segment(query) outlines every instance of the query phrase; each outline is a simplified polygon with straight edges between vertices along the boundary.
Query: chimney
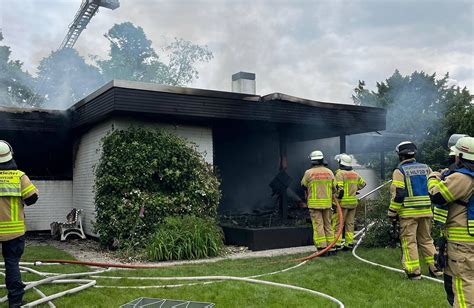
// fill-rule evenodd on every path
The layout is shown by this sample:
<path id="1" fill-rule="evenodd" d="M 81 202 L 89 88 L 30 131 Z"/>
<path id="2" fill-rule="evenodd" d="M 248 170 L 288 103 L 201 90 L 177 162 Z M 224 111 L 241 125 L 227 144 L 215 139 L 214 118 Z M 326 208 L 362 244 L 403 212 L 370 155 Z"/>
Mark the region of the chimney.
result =
<path id="1" fill-rule="evenodd" d="M 256 95 L 256 78 L 254 73 L 244 72 L 241 71 L 232 75 L 232 92 Z"/>

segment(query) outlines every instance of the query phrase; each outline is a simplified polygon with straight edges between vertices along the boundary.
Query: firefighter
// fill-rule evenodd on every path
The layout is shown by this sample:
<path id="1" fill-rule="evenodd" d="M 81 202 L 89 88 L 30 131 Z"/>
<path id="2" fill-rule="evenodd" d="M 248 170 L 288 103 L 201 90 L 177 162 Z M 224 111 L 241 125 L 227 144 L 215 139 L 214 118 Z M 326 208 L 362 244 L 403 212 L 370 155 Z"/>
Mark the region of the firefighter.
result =
<path id="1" fill-rule="evenodd" d="M 333 197 L 336 192 L 335 178 L 333 172 L 325 166 L 323 153 L 320 151 L 313 151 L 310 156 L 312 167 L 306 171 L 301 181 L 302 186 L 306 188 L 305 194 L 313 227 L 313 235 L 314 243 L 318 250 L 326 248 L 330 243 L 334 241 L 334 235 L 331 222 Z M 335 253 L 335 249 L 331 248 L 327 255 L 331 255 Z"/>
<path id="2" fill-rule="evenodd" d="M 448 142 L 449 155 L 449 159 L 450 167 L 453 166 L 455 166 L 455 158 L 456 156 L 455 145 L 460 138 L 464 137 L 468 137 L 468 135 L 464 134 L 452 134 L 449 139 Z"/>
<path id="3" fill-rule="evenodd" d="M 436 205 L 435 213 L 438 217 L 438 221 L 444 221 L 444 233 L 447 239 L 447 262 L 444 277 L 444 284 L 448 302 L 456 307 L 474 307 L 474 137 L 465 137 L 458 140 L 454 149 L 456 156 L 456 168 L 446 173 L 435 172 L 429 175 L 429 191 L 431 199 Z"/>
<path id="4" fill-rule="evenodd" d="M 343 251 L 352 250 L 353 246 L 354 226 L 355 217 L 358 200 L 356 196 L 357 192 L 366 186 L 364 179 L 356 172 L 352 169 L 352 157 L 346 154 L 341 154 L 336 157 L 339 164 L 339 169 L 337 169 L 335 176 L 338 196 L 337 197 L 340 201 L 343 213 L 343 219 L 345 231 L 344 235 L 345 241 Z M 339 220 L 338 215 L 333 215 L 333 224 L 335 232 L 337 232 L 339 225 Z M 337 250 L 341 249 L 342 241 L 342 236 L 337 240 L 336 247 Z"/>
<path id="5" fill-rule="evenodd" d="M 38 191 L 25 174 L 17 169 L 17 166 L 13 158 L 13 151 L 10 145 L 6 141 L 0 140 L 0 241 L 2 244 L 2 252 L 5 264 L 5 282 L 8 293 L 8 297 L 9 307 L 19 307 L 23 304 L 24 286 L 21 277 L 19 266 L 20 259 L 23 253 L 25 244 L 25 236 L 24 205 L 31 205 L 37 202 L 38 196 Z"/>
<path id="6" fill-rule="evenodd" d="M 416 162 L 415 157 L 417 149 L 415 144 L 409 141 L 405 141 L 396 146 L 396 153 L 398 154 L 400 163 L 393 173 L 392 182 L 390 189 L 391 193 L 391 200 L 388 212 L 389 218 L 394 222 L 399 218 L 400 226 L 400 238 L 402 250 L 402 264 L 408 278 L 413 280 L 417 280 L 421 279 L 421 273 L 418 246 L 420 247 L 424 260 L 428 264 L 430 275 L 436 277 L 442 276 L 442 272 L 438 268 L 435 263 L 435 257 L 436 251 L 433 240 L 431 236 L 432 218 L 431 200 L 428 191 L 428 177 L 432 170 L 427 165 Z"/>

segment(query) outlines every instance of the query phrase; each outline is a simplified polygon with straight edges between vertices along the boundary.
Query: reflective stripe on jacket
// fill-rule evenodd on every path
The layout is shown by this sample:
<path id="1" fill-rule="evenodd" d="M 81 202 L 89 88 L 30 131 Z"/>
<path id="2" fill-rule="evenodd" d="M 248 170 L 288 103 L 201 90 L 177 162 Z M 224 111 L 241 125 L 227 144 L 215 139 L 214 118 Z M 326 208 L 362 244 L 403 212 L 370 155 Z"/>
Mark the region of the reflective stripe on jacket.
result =
<path id="1" fill-rule="evenodd" d="M 336 181 L 338 192 L 343 191 L 343 195 L 340 203 L 342 208 L 354 208 L 358 205 L 358 200 L 356 196 L 357 191 L 358 191 L 366 186 L 364 179 L 356 172 L 352 170 L 346 170 L 338 169 L 336 172 Z"/>
<path id="2" fill-rule="evenodd" d="M 317 209 L 321 209 L 330 208 L 332 205 L 332 196 L 336 193 L 336 189 L 334 175 L 331 170 L 323 166 L 316 166 L 312 168 L 307 170 L 304 175 L 302 179 L 301 184 L 306 187 L 307 193 L 307 200 L 309 208 Z"/>
<path id="3" fill-rule="evenodd" d="M 448 240 L 460 242 L 474 242 L 474 173 L 467 169 L 464 168 L 451 171 L 443 177 L 438 173 L 434 173 L 430 175 L 429 190 L 432 199 L 439 204 L 434 207 L 435 217 L 438 216 L 437 222 L 444 223 Z"/>
<path id="4" fill-rule="evenodd" d="M 18 170 L 0 170 L 0 241 L 7 241 L 23 235 L 26 231 L 24 219 L 23 199 L 27 198 L 38 192 L 35 186 L 30 181 L 28 177 L 22 172 Z"/>
<path id="5" fill-rule="evenodd" d="M 429 197 L 428 188 L 428 176 L 431 170 L 427 165 L 415 162 L 415 159 L 410 159 L 401 162 L 398 168 L 394 170 L 392 177 L 392 183 L 390 188 L 391 194 L 391 200 L 389 210 L 396 213 L 401 217 L 432 217 L 431 201 Z"/>

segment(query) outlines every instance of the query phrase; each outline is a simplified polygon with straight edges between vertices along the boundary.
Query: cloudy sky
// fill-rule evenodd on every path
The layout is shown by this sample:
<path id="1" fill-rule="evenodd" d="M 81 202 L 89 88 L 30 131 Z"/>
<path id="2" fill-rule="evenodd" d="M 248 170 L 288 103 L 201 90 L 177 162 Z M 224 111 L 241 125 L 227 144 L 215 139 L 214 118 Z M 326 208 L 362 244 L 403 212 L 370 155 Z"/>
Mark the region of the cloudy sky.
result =
<path id="1" fill-rule="evenodd" d="M 402 1 L 376 0 L 372 1 L 232 0 L 120 0 L 122 6 L 114 11 L 102 8 L 81 36 L 75 47 L 85 57 L 91 54 L 107 57 L 108 42 L 102 35 L 115 23 L 130 21 L 142 27 L 158 50 L 177 37 L 207 45 L 216 58 L 200 67 L 200 77 L 191 87 L 225 90 L 230 90 L 231 74 L 242 70 L 257 73 L 257 93 L 262 95 L 277 92 L 318 100 L 345 103 L 351 103 L 350 96 L 359 79 L 364 80 L 372 89 L 377 81 L 385 80 L 397 67 L 403 75 L 418 70 L 443 75 L 448 71 L 454 83 L 474 91 L 474 1 Z M 5 38 L 4 43 L 12 47 L 13 57 L 24 62 L 27 69 L 33 72 L 40 59 L 59 46 L 82 0 L 0 0 L 0 24 Z"/>

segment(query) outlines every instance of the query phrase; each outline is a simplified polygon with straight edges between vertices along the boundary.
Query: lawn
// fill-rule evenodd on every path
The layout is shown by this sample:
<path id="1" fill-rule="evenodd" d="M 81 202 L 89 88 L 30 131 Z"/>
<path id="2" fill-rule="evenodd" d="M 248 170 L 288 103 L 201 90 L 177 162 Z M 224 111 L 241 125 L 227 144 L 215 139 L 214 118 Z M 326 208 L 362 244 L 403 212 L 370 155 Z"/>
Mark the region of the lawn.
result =
<path id="1" fill-rule="evenodd" d="M 349 253 L 339 253 L 336 257 L 319 258 L 291 271 L 261 278 L 266 280 L 299 286 L 323 292 L 339 299 L 348 307 L 447 307 L 442 284 L 426 280 L 418 281 L 409 281 L 400 274 L 366 264 L 357 260 Z M 233 281 L 227 281 L 205 285 L 189 286 L 177 288 L 131 289 L 105 289 L 93 288 L 55 300 L 57 307 L 117 307 L 139 297 L 147 297 L 177 299 L 212 302 L 218 307 L 338 307 L 330 301 L 304 292 L 289 290 L 271 286 L 258 285 Z M 222 261 L 210 264 L 176 266 L 167 268 L 140 270 L 117 270 L 101 275 L 118 276 L 180 276 L 225 275 L 245 277 L 283 269 L 296 264 L 290 260 L 298 256 Z M 400 251 L 396 249 L 360 249 L 359 254 L 364 258 L 391 266 L 399 267 Z M 48 246 L 28 246 L 23 261 L 53 258 L 72 259 L 67 253 Z M 97 285 L 113 285 L 128 286 L 170 284 L 177 284 L 181 281 L 150 281 L 97 279 Z M 88 271 L 86 267 L 69 265 L 39 267 L 39 271 L 60 272 Z M 73 287 L 73 285 L 47 285 L 39 288 L 46 294 L 52 294 Z M 27 291 L 26 301 L 31 301 L 38 298 L 35 292 Z M 40 277 L 30 274 L 24 274 L 24 280 L 36 280 Z"/>

